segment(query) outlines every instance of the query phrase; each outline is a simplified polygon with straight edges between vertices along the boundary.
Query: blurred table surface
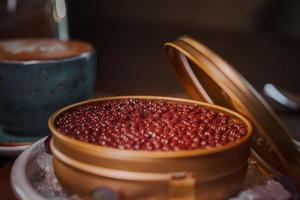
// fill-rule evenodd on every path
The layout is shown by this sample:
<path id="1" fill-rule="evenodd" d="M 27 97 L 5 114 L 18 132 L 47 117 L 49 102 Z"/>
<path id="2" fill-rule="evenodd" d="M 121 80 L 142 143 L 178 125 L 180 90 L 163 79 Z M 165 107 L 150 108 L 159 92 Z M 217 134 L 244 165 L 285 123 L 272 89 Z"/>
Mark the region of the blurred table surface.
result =
<path id="1" fill-rule="evenodd" d="M 234 33 L 232 32 L 204 31 L 196 29 L 186 29 L 178 27 L 168 27 L 128 24 L 123 25 L 111 23 L 95 24 L 89 24 L 89 26 L 84 22 L 79 22 L 81 29 L 73 31 L 73 38 L 82 39 L 90 42 L 97 48 L 98 60 L 97 85 L 96 89 L 99 95 L 153 95 L 176 96 L 186 96 L 184 92 L 174 77 L 170 68 L 168 67 L 163 54 L 162 47 L 163 43 L 174 40 L 181 35 L 186 34 L 194 37 L 208 46 L 217 52 L 240 71 L 254 86 L 257 90 L 261 91 L 263 84 L 267 82 L 272 82 L 280 85 L 293 91 L 300 92 L 300 81 L 298 77 L 300 73 L 299 61 L 300 42 L 298 42 L 259 35 Z M 14 159 L 4 158 L 0 158 L 0 199 L 11 200 L 16 199 L 11 191 L 9 176 Z M 278 113 L 287 124 L 294 136 L 300 140 L 300 115 L 296 113 L 292 113 L 281 111 Z"/>

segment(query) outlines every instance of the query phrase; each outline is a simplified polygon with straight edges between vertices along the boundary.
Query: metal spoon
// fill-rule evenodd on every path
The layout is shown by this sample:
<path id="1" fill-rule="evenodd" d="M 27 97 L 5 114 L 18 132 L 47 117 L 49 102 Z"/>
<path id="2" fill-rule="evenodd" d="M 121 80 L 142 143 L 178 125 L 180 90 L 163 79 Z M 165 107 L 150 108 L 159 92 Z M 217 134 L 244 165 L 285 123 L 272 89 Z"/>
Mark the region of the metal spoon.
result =
<path id="1" fill-rule="evenodd" d="M 276 102 L 285 107 L 293 111 L 300 111 L 300 95 L 294 94 L 285 90 L 281 89 L 270 83 L 266 83 L 268 84 L 265 84 L 263 90 L 265 95 L 272 99 Z"/>

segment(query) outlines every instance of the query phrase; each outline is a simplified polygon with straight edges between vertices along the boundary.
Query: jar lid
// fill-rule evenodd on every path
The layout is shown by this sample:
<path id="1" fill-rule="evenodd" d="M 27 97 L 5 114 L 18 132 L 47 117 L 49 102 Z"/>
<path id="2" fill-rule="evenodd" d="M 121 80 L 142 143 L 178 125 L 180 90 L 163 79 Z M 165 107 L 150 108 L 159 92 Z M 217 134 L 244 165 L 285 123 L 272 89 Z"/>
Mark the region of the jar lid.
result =
<path id="1" fill-rule="evenodd" d="M 247 117 L 252 123 L 254 127 L 254 135 L 251 142 L 251 147 L 253 154 L 264 166 L 268 170 L 273 173 L 283 173 L 300 180 L 300 159 L 299 154 L 292 140 L 288 131 L 278 117 L 257 91 L 248 83 L 246 79 L 239 74 L 239 72 L 226 62 L 210 49 L 197 41 L 187 36 L 183 36 L 175 41 L 166 43 L 164 49 L 168 60 L 171 66 L 174 70 L 178 79 L 192 99 L 203 101 L 220 105 L 236 111 Z"/>

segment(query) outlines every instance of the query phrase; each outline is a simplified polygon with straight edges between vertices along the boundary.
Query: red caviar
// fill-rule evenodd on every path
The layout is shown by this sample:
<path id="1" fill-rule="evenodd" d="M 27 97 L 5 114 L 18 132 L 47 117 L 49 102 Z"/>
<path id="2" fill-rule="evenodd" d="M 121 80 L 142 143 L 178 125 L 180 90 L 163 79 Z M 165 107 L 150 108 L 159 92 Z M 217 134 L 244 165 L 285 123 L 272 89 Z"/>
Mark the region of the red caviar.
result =
<path id="1" fill-rule="evenodd" d="M 244 123 L 235 119 L 228 115 L 196 104 L 191 104 L 161 100 L 131 99 L 121 99 L 119 100 L 112 100 L 78 106 L 59 115 L 55 122 L 56 129 L 66 135 L 82 141 L 108 147 L 132 150 L 163 151 L 191 150 L 198 149 L 211 148 L 228 144 L 239 139 L 247 134 L 247 129 Z"/>

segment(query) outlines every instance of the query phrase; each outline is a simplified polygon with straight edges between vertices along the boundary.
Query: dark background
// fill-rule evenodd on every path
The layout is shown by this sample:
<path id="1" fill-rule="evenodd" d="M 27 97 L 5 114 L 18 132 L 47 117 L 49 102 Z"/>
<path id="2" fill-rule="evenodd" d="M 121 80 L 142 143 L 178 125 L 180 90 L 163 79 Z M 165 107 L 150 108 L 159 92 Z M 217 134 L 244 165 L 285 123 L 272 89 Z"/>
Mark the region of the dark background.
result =
<path id="1" fill-rule="evenodd" d="M 237 68 L 257 89 L 261 90 L 264 83 L 273 82 L 291 90 L 300 92 L 298 73 L 300 25 L 300 5 L 299 1 L 255 0 L 248 1 L 230 0 L 223 1 L 215 0 L 188 0 L 184 1 L 174 0 L 155 1 L 149 0 L 117 0 L 103 1 L 92 0 L 88 1 L 69 1 L 69 20 L 71 37 L 92 42 L 98 51 L 99 65 L 99 77 L 98 82 L 103 92 L 112 94 L 145 93 L 144 87 L 149 91 L 155 93 L 174 92 L 176 83 L 164 61 L 164 56 L 161 48 L 164 42 L 171 41 L 184 34 L 192 36 L 209 46 Z M 152 84 L 159 78 L 165 80 L 160 85 Z M 140 90 L 132 88 L 135 84 L 144 86 Z M 140 74 L 147 72 L 148 76 L 140 80 Z"/>
<path id="2" fill-rule="evenodd" d="M 299 61 L 300 17 L 300 2 L 296 0 L 285 1 L 281 0 L 253 0 L 249 1 L 231 0 L 165 0 L 161 1 L 145 0 L 68 0 L 69 26 L 71 39 L 78 39 L 90 42 L 94 45 L 98 52 L 98 87 L 104 93 L 114 94 L 143 93 L 150 91 L 154 93 L 177 92 L 176 83 L 166 64 L 162 50 L 162 45 L 167 41 L 171 41 L 184 34 L 194 37 L 214 50 L 232 64 L 260 91 L 265 82 L 273 82 L 290 90 L 300 93 L 300 86 L 298 78 L 299 70 L 297 66 Z M 52 17 L 51 8 L 51 0 L 27 0 L 17 1 L 15 11 L 8 11 L 8 0 L 0 0 L 0 39 L 23 37 L 50 37 L 55 35 L 55 24 L 47 18 Z M 153 84 L 154 80 L 160 78 L 164 80 L 159 86 Z M 139 84 L 140 90 L 130 87 Z M 148 74 L 140 79 L 141 74 Z"/>

